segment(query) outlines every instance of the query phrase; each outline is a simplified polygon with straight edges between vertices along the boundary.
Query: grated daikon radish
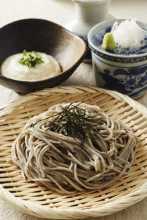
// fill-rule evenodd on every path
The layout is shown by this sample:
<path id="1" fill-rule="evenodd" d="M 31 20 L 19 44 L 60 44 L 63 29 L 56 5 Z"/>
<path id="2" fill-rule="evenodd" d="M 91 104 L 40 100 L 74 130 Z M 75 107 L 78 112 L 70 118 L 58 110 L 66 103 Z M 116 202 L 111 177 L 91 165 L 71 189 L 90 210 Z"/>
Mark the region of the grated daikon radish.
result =
<path id="1" fill-rule="evenodd" d="M 126 20 L 121 22 L 122 23 L 115 22 L 113 26 L 111 31 L 113 35 L 115 41 L 118 47 L 125 48 L 131 48 L 131 49 L 135 48 L 139 48 L 144 45 L 144 41 L 146 33 L 145 30 L 144 30 L 137 24 L 135 20 L 131 19 L 130 20 Z"/>

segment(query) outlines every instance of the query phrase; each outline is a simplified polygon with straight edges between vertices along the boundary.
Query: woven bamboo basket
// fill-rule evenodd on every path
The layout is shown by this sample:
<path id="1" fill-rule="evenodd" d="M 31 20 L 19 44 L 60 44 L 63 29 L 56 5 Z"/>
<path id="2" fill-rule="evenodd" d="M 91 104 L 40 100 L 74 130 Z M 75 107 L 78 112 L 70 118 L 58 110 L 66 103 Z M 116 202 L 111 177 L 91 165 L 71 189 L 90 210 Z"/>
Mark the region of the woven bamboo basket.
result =
<path id="1" fill-rule="evenodd" d="M 17 208 L 21 209 L 22 212 L 42 218 L 51 219 L 77 219 L 92 218 L 112 214 L 138 202 L 147 196 L 147 116 L 147 112 L 146 108 L 126 96 L 120 94 L 115 92 L 107 91 L 101 89 L 82 87 L 60 87 L 47 90 L 40 91 L 26 96 L 15 102 L 0 112 L 0 196 Z M 32 182 L 28 182 L 22 177 L 21 172 L 11 161 L 11 147 L 12 143 L 28 119 L 35 115 L 47 110 L 49 106 L 64 101 L 81 101 L 90 104 L 95 104 L 99 106 L 112 117 L 116 119 L 120 119 L 130 127 L 132 127 L 140 143 L 137 148 L 135 162 L 127 176 L 123 177 L 104 190 L 80 193 L 76 193 L 71 195 L 60 195 L 49 190 Z"/>

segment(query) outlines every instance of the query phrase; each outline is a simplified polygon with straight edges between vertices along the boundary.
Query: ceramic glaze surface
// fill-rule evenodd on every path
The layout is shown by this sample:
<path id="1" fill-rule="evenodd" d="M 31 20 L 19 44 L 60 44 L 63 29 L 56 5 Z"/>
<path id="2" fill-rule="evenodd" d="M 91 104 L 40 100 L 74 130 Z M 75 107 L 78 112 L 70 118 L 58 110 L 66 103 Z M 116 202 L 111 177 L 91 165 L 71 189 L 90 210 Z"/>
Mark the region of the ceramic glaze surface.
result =
<path id="1" fill-rule="evenodd" d="M 139 52 L 134 51 L 131 55 L 130 53 L 126 54 L 119 54 L 111 53 L 100 48 L 102 38 L 106 32 L 109 32 L 114 21 L 113 21 L 105 22 L 95 26 L 90 32 L 88 36 L 89 46 L 91 47 L 93 60 L 93 67 L 96 78 L 97 86 L 118 91 L 122 93 L 126 94 L 130 96 L 137 97 L 141 96 L 147 87 L 147 43 L 144 48 L 140 48 Z M 143 27 L 147 27 L 146 25 L 142 23 Z"/>
<path id="2" fill-rule="evenodd" d="M 107 60 L 101 59 L 93 53 L 93 62 L 94 70 L 96 78 L 97 86 L 104 87 L 102 88 L 107 88 L 121 92 L 130 96 L 138 97 L 138 96 L 142 95 L 142 91 L 147 88 L 147 63 L 146 61 L 143 65 L 138 63 L 131 66 L 130 66 L 126 64 L 125 67 L 121 66 L 121 63 L 118 67 L 118 63 L 107 63 Z"/>
<path id="3" fill-rule="evenodd" d="M 15 79 L 5 78 L 0 72 L 0 84 L 12 89 L 19 93 L 24 94 L 34 91 L 49 87 L 53 87 L 61 83 L 71 76 L 72 74 L 82 61 L 86 52 L 86 45 L 84 41 L 78 37 L 71 33 L 61 26 L 47 20 L 39 19 L 23 19 L 8 24 L 0 29 L 0 59 L 2 63 L 10 56 L 21 52 L 25 49 L 27 51 L 36 51 L 48 54 L 54 58 L 60 66 L 62 70 L 60 74 L 55 75 L 54 77 L 50 77 L 44 80 L 30 81 L 24 81 Z"/>
<path id="4" fill-rule="evenodd" d="M 68 29 L 82 37 L 87 40 L 87 36 L 88 32 L 95 24 L 100 22 L 106 19 L 108 15 L 109 3 L 110 5 L 110 0 L 73 0 L 73 1 L 75 4 L 75 20 L 73 21 L 69 24 L 67 26 Z"/>

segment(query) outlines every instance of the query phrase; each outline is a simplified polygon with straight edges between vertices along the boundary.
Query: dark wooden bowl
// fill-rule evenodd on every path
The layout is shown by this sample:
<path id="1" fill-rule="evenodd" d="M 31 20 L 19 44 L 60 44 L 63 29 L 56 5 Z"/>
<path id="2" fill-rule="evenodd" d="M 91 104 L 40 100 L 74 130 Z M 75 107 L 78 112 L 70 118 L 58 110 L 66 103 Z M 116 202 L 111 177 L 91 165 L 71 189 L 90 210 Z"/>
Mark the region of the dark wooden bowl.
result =
<path id="1" fill-rule="evenodd" d="M 8 56 L 21 52 L 25 49 L 29 51 L 37 51 L 44 52 L 51 55 L 56 58 L 56 59 L 60 64 L 62 68 L 62 73 L 55 77 L 44 80 L 32 82 L 15 80 L 11 79 L 5 77 L 0 74 L 0 84 L 12 89 L 19 93 L 24 94 L 33 91 L 43 89 L 43 88 L 56 86 L 66 80 L 74 71 L 79 65 L 83 59 L 86 52 L 86 46 L 84 41 L 80 38 L 71 33 L 67 30 L 61 26 L 49 21 L 40 19 L 23 19 L 25 20 L 20 20 L 9 24 L 5 26 L 0 29 L 0 60 L 1 64 Z"/>

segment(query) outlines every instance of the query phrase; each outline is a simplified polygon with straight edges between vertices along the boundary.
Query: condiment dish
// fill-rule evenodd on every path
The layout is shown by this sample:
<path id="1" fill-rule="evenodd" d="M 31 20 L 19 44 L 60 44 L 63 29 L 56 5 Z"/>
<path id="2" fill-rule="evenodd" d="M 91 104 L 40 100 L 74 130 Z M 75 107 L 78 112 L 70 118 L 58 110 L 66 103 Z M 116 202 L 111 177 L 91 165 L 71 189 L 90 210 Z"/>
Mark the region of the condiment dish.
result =
<path id="1" fill-rule="evenodd" d="M 102 87 L 108 89 L 115 90 L 128 95 L 136 98 L 142 96 L 144 92 L 147 87 L 147 52 L 139 54 L 128 54 L 130 55 L 112 53 L 109 51 L 104 50 L 99 46 L 105 33 L 110 32 L 110 31 L 115 21 L 120 22 L 124 20 L 123 18 L 118 20 L 114 19 L 108 21 L 102 22 L 93 27 L 89 32 L 88 37 L 89 47 L 91 48 L 92 54 L 93 68 L 96 76 L 97 86 Z M 145 30 L 147 30 L 147 24 L 137 21 L 138 24 Z"/>

